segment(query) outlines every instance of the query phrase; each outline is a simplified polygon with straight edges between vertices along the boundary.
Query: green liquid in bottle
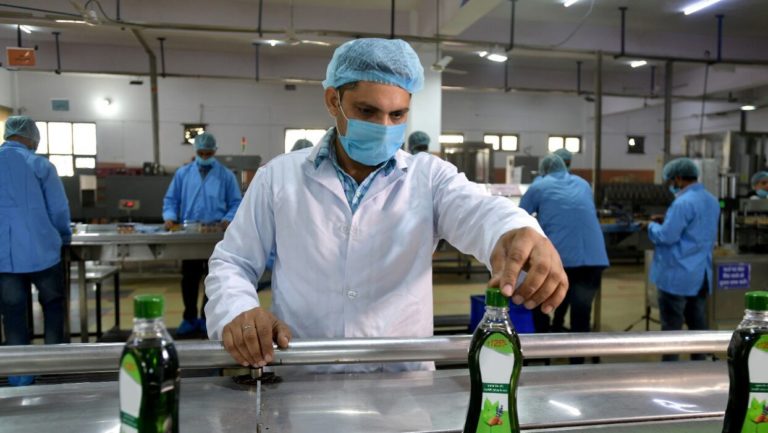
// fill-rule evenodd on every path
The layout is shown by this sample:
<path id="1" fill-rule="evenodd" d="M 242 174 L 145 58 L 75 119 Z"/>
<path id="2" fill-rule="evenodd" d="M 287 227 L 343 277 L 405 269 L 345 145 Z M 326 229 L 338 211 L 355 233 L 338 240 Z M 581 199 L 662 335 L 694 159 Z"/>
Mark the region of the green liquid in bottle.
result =
<path id="1" fill-rule="evenodd" d="M 747 292 L 747 308 L 744 319 L 734 333 L 727 352 L 730 384 L 728 403 L 722 433 L 768 433 L 768 292 Z"/>
<path id="2" fill-rule="evenodd" d="M 157 297 L 150 297 L 155 300 L 160 299 L 160 314 L 148 307 L 137 305 L 147 297 L 141 296 L 134 302 L 137 316 L 134 320 L 134 329 L 121 355 L 119 384 L 120 390 L 120 403 L 121 433 L 178 433 L 179 428 L 178 405 L 179 407 L 180 380 L 178 356 L 171 338 L 159 317 L 162 313 L 162 300 Z M 149 309 L 149 314 L 144 313 Z"/>
<path id="3" fill-rule="evenodd" d="M 471 386 L 469 407 L 463 433 L 519 433 L 516 397 L 517 386 L 522 364 L 522 356 L 519 339 L 510 321 L 508 314 L 508 300 L 502 296 L 497 288 L 489 288 L 486 294 L 486 313 L 474 333 L 469 349 L 469 366 Z"/>

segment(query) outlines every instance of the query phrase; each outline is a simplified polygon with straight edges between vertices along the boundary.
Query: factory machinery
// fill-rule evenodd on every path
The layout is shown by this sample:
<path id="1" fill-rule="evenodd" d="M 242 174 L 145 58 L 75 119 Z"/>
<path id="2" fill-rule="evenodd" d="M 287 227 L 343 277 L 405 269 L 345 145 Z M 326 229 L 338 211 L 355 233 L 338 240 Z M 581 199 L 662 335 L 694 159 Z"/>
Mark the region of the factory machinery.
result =
<path id="1" fill-rule="evenodd" d="M 126 221 L 152 223 L 162 222 L 161 212 L 164 196 L 173 177 L 172 173 L 167 173 L 163 167 L 147 162 L 140 168 L 122 168 L 78 169 L 74 176 L 61 178 L 70 204 L 72 221 L 109 223 Z M 217 155 L 215 159 L 233 171 L 244 192 L 261 164 L 261 156 L 237 155 Z"/>
<path id="2" fill-rule="evenodd" d="M 276 350 L 272 365 L 277 376 L 254 370 L 240 370 L 218 341 L 176 342 L 182 371 L 180 407 L 180 431 L 187 433 L 232 432 L 442 432 L 461 432 L 469 398 L 470 377 L 464 367 L 402 373 L 341 374 L 313 375 L 288 373 L 283 369 L 299 365 L 373 362 L 436 361 L 439 367 L 466 362 L 470 336 L 463 336 L 396 339 L 293 340 L 288 349 Z M 658 362 L 544 366 L 524 366 L 517 395 L 520 424 L 523 431 L 550 432 L 720 433 L 729 387 L 727 365 L 724 360 L 667 363 L 663 366 Z M 68 345 L 0 347 L 0 375 L 19 374 L 53 374 L 78 373 L 79 382 L 0 389 L 0 432 L 110 433 L 119 431 L 117 368 L 123 344 L 76 344 Z M 712 353 L 723 357 L 731 332 L 707 332 L 611 333 L 520 335 L 522 349 L 526 359 L 578 356 L 658 355 L 665 353 Z M 107 381 L 83 381 L 83 376 L 95 372 L 108 372 Z"/>

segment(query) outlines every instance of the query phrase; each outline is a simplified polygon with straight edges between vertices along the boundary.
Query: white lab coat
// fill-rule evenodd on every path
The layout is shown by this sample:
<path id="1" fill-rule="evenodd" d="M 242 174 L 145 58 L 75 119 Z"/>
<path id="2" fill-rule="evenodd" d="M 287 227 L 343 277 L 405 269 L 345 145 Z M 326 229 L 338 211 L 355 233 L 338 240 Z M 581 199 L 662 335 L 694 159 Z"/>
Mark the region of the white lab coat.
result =
<path id="1" fill-rule="evenodd" d="M 490 254 L 500 236 L 511 229 L 532 227 L 541 232 L 536 220 L 505 198 L 489 196 L 481 186 L 467 180 L 453 165 L 426 153 L 414 156 L 400 150 L 396 155 L 396 168 L 388 175 L 378 174 L 353 216 L 332 163 L 327 160 L 315 168 L 316 154 L 335 135 L 332 128 L 317 146 L 277 157 L 257 172 L 234 219 L 210 259 L 205 291 L 209 299 L 206 309 L 209 337 L 221 340 L 223 327 L 242 312 L 259 306 L 256 287 L 272 248 L 277 252 L 272 275 L 272 312 L 291 328 L 294 338 L 308 339 L 358 337 L 423 337 L 433 335 L 432 256 L 439 239 L 443 238 L 463 252 L 471 254 L 490 267 Z M 383 371 L 428 368 L 430 364 L 417 364 L 384 366 Z M 359 366 L 334 369 L 338 371 L 382 370 L 381 366 Z"/>

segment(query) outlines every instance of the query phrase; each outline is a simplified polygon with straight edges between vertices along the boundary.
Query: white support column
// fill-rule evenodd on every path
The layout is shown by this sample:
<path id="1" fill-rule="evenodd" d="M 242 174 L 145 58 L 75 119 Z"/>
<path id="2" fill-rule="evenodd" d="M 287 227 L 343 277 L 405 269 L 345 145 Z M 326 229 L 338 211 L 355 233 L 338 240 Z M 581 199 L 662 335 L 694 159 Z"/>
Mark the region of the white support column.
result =
<path id="1" fill-rule="evenodd" d="M 430 138 L 429 152 L 439 152 L 440 148 L 438 139 L 441 132 L 442 104 L 442 92 L 441 88 L 442 78 L 441 74 L 431 70 L 431 66 L 435 61 L 435 48 L 429 44 L 418 46 L 414 44 L 414 48 L 418 53 L 425 71 L 425 81 L 424 88 L 412 96 L 407 133 L 406 138 L 411 132 L 419 130 L 427 133 Z"/>

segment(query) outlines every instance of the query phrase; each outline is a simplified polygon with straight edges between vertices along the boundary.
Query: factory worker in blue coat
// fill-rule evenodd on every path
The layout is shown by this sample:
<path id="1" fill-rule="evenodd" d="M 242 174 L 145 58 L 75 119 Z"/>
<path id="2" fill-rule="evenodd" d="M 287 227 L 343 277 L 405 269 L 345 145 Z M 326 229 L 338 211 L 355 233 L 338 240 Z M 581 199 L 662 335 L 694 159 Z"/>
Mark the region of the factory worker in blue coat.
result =
<path id="1" fill-rule="evenodd" d="M 768 199 L 768 171 L 761 171 L 755 173 L 750 180 L 750 184 L 754 190 L 754 194 L 750 194 L 750 199 Z"/>
<path id="2" fill-rule="evenodd" d="M 600 289 L 602 272 L 609 264 L 603 235 L 599 223 L 590 185 L 583 178 L 568 173 L 564 162 L 557 154 L 550 154 L 542 159 L 539 167 L 540 179 L 530 186 L 520 201 L 520 207 L 536 216 L 544 232 L 550 239 L 559 253 L 569 281 L 570 288 L 563 303 L 555 310 L 552 331 L 562 332 L 565 313 L 570 306 L 571 332 L 589 332 L 593 300 Z M 549 332 L 549 316 L 545 315 L 539 310 L 534 310 L 535 325 L 538 332 Z M 573 358 L 572 363 L 582 363 L 584 358 Z"/>
<path id="3" fill-rule="evenodd" d="M 413 48 L 403 40 L 363 38 L 346 42 L 336 49 L 326 71 L 323 99 L 317 105 L 326 109 L 336 125 L 313 147 L 277 156 L 258 171 L 232 224 L 211 257 L 205 291 L 210 299 L 206 307 L 210 337 L 223 340 L 224 347 L 239 364 L 263 366 L 273 360 L 273 343 L 286 348 L 291 338 L 321 338 L 424 337 L 433 335 L 432 256 L 439 239 L 445 239 L 464 253 L 474 255 L 493 272 L 489 284 L 497 285 L 507 297 L 531 309 L 543 303 L 546 312 L 557 307 L 565 295 L 568 283 L 556 250 L 542 232 L 535 219 L 503 197 L 495 197 L 457 171 L 455 166 L 428 153 L 414 156 L 402 150 L 412 95 L 423 87 L 423 67 Z M 400 371 L 435 367 L 427 363 L 316 366 L 314 371 Z M 271 312 L 261 306 L 256 287 L 271 251 L 275 251 Z M 514 287 L 521 269 L 529 271 L 520 287 Z"/>
<path id="4" fill-rule="evenodd" d="M 45 344 L 58 344 L 64 342 L 65 281 L 61 261 L 61 247 L 71 242 L 70 210 L 63 186 L 54 166 L 45 158 L 35 154 L 40 138 L 40 133 L 34 121 L 29 116 L 11 116 L 5 123 L 4 142 L 0 149 L 0 306 L 7 345 L 30 345 L 27 310 L 32 284 L 37 287 L 44 318 Z M 25 385 L 34 382 L 34 376 L 16 376 L 8 379 L 12 385 Z"/>
<path id="5" fill-rule="evenodd" d="M 166 228 L 170 229 L 179 223 L 190 222 L 205 224 L 220 224 L 224 230 L 233 219 L 241 200 L 240 188 L 234 174 L 214 158 L 217 148 L 215 137 L 208 133 L 203 133 L 195 137 L 194 145 L 196 153 L 195 161 L 183 166 L 177 170 L 164 198 L 163 213 Z M 197 304 L 200 281 L 207 273 L 207 260 L 182 260 L 182 279 L 181 284 L 184 307 L 183 319 L 176 332 L 177 337 L 206 332 L 204 306 L 208 299 L 204 297 L 203 304 L 198 311 Z"/>
<path id="6" fill-rule="evenodd" d="M 661 220 L 649 224 L 647 228 L 649 238 L 655 247 L 650 278 L 658 289 L 658 300 L 662 330 L 681 330 L 684 322 L 690 330 L 707 330 L 706 298 L 711 289 L 712 280 L 712 251 L 715 245 L 720 211 L 717 199 L 698 182 L 699 170 L 689 158 L 678 158 L 667 163 L 663 168 L 662 177 L 676 197 Z M 664 355 L 664 360 L 676 360 L 679 355 Z M 703 359 L 703 355 L 692 355 L 692 359 Z"/>

